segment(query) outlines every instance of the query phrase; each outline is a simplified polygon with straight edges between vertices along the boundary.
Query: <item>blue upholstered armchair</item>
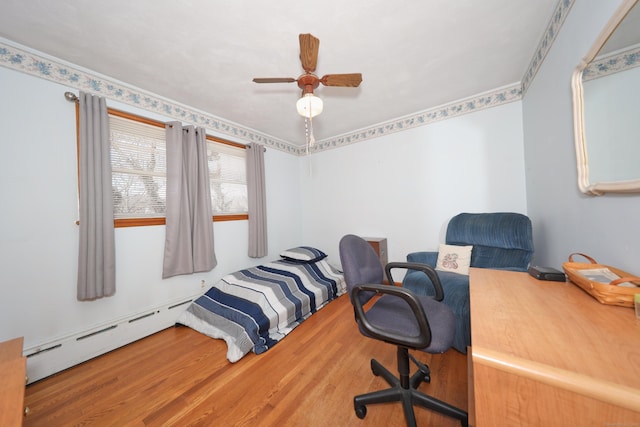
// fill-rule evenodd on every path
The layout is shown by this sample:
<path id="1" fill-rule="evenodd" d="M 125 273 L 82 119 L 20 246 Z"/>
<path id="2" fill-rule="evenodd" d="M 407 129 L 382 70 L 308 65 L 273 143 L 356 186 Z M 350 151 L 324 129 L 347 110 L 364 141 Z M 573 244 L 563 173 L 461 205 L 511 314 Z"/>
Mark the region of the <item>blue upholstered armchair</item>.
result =
<path id="1" fill-rule="evenodd" d="M 470 266 L 474 267 L 520 271 L 527 271 L 533 253 L 532 228 L 530 219 L 525 215 L 514 213 L 483 213 L 477 214 L 461 213 L 451 219 L 448 225 L 446 235 L 446 245 L 472 246 Z M 453 347 L 466 354 L 467 346 L 471 345 L 469 297 L 469 276 L 447 271 L 437 271 L 444 291 L 444 302 L 453 310 L 456 317 L 456 334 Z M 415 271 L 407 272 L 402 285 L 419 295 L 433 295 L 433 288 L 422 273 Z M 421 263 L 436 267 L 439 252 L 415 252 L 407 255 L 407 261 Z"/>

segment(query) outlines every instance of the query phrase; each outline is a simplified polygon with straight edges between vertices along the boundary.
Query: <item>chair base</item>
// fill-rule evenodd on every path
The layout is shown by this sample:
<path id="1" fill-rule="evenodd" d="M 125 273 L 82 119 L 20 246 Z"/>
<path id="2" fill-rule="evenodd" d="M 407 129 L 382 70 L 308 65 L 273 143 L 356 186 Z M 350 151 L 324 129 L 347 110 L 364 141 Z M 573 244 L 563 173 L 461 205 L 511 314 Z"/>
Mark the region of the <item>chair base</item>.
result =
<path id="1" fill-rule="evenodd" d="M 419 372 L 409 379 L 408 370 L 408 353 L 406 349 L 399 347 L 398 352 L 398 362 L 400 373 L 400 378 L 396 377 L 386 368 L 373 358 L 370 365 L 375 376 L 381 376 L 392 386 L 390 388 L 359 395 L 354 398 L 354 408 L 357 416 L 362 419 L 366 416 L 366 405 L 391 402 L 402 402 L 407 425 L 411 427 L 416 427 L 416 420 L 413 406 L 414 404 L 460 420 L 462 427 L 468 427 L 468 414 L 460 409 L 417 390 L 417 386 L 421 383 L 420 378 L 425 379 L 424 373 Z"/>

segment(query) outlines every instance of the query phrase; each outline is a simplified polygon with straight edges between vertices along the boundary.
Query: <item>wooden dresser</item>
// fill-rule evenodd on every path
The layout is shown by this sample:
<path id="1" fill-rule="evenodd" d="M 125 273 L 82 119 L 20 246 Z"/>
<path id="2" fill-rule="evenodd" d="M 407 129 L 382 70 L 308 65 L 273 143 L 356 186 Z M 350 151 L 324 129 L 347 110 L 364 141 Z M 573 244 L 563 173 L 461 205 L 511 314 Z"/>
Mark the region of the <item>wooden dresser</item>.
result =
<path id="1" fill-rule="evenodd" d="M 527 274 L 474 268 L 470 273 L 470 296 L 472 341 L 470 365 L 473 382 L 470 386 L 470 416 L 476 427 L 493 426 L 624 426 L 640 425 L 640 320 L 636 320 L 633 309 L 603 305 L 570 282 L 552 282 L 538 281 Z"/>
<path id="2" fill-rule="evenodd" d="M 0 342 L 0 426 L 5 427 L 22 426 L 23 420 L 25 413 L 24 400 L 26 380 L 26 358 L 22 356 L 23 346 L 23 338 L 17 338 L 4 342 Z"/>
<path id="3" fill-rule="evenodd" d="M 388 263 L 387 240 L 386 238 L 376 237 L 363 237 L 363 239 L 367 241 L 373 248 L 378 256 L 382 265 L 384 266 Z"/>

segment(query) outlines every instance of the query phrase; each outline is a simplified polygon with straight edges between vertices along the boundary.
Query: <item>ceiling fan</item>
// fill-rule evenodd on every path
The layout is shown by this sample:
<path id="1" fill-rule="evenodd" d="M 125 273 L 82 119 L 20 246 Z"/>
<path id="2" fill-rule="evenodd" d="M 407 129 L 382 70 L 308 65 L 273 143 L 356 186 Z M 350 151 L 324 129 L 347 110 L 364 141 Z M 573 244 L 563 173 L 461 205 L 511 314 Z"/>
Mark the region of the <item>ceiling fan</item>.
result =
<path id="1" fill-rule="evenodd" d="M 298 101 L 296 105 L 299 114 L 306 118 L 311 118 L 321 113 L 323 108 L 322 100 L 313 94 L 313 90 L 321 84 L 325 86 L 344 87 L 358 87 L 363 79 L 361 73 L 339 74 L 329 74 L 319 77 L 314 73 L 317 64 L 319 45 L 319 39 L 310 34 L 299 34 L 300 52 L 300 58 L 304 73 L 297 78 L 254 78 L 252 82 L 259 83 L 290 83 L 297 82 L 299 88 L 302 89 L 302 96 Z"/>

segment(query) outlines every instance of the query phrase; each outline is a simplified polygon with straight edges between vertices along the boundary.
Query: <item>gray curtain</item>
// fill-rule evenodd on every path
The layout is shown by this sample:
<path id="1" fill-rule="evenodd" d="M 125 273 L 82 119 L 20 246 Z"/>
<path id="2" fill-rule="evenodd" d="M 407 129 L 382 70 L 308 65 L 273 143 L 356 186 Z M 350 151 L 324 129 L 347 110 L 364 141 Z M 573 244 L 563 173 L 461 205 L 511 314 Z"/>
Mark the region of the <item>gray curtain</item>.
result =
<path id="1" fill-rule="evenodd" d="M 115 291 L 115 241 L 111 169 L 108 113 L 105 99 L 85 93 L 80 92 L 79 101 L 79 222 L 79 256 L 77 290 L 77 299 L 81 301 L 92 300 L 113 295 Z"/>
<path id="2" fill-rule="evenodd" d="M 264 153 L 265 149 L 262 145 L 255 143 L 250 143 L 247 147 L 246 160 L 247 168 L 247 184 L 249 227 L 249 234 L 248 256 L 254 258 L 265 257 L 268 253 L 267 230 L 265 181 Z"/>
<path id="3" fill-rule="evenodd" d="M 188 126 L 184 127 L 178 122 L 171 122 L 166 124 L 167 170 L 166 238 L 164 251 L 163 278 L 212 270 L 217 264 L 214 247 L 211 200 L 205 129 Z"/>

